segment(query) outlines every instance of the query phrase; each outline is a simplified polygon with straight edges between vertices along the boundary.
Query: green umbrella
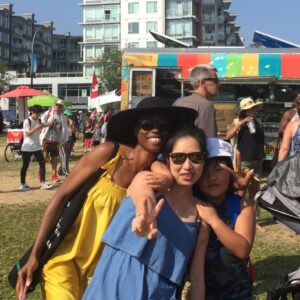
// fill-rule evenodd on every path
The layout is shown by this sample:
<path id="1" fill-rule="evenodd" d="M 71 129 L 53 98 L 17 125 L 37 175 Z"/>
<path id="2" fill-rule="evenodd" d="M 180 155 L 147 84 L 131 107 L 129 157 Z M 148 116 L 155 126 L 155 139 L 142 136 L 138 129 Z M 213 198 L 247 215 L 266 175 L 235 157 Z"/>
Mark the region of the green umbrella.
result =
<path id="1" fill-rule="evenodd" d="M 35 96 L 29 99 L 28 100 L 28 107 L 30 107 L 34 105 L 39 105 L 45 107 L 50 107 L 54 105 L 56 101 L 61 100 L 58 98 L 53 95 L 49 93 L 49 94 L 39 96 Z M 72 105 L 72 103 L 68 101 L 64 101 L 62 100 L 64 104 L 64 106 L 68 106 Z"/>

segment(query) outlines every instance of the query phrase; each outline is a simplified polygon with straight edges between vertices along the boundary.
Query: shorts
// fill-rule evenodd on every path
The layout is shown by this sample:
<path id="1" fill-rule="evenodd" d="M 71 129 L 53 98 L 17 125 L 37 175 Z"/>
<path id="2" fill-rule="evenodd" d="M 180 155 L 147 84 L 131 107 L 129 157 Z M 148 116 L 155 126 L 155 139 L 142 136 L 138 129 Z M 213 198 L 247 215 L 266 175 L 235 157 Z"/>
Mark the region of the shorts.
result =
<path id="1" fill-rule="evenodd" d="M 262 162 L 257 160 L 252 160 L 254 161 L 242 161 L 241 164 L 241 168 L 244 169 L 253 169 L 254 171 L 254 175 L 259 178 L 262 177 Z"/>
<path id="2" fill-rule="evenodd" d="M 93 140 L 93 146 L 95 146 L 100 145 L 100 140 Z"/>
<path id="3" fill-rule="evenodd" d="M 59 144 L 58 142 L 54 142 L 47 140 L 45 140 L 43 146 L 44 149 L 47 155 L 48 153 L 50 156 L 51 157 L 58 157 L 59 155 Z"/>
<path id="4" fill-rule="evenodd" d="M 93 143 L 93 142 L 92 138 L 88 139 L 84 139 L 84 144 L 86 149 L 87 148 L 92 147 Z"/>

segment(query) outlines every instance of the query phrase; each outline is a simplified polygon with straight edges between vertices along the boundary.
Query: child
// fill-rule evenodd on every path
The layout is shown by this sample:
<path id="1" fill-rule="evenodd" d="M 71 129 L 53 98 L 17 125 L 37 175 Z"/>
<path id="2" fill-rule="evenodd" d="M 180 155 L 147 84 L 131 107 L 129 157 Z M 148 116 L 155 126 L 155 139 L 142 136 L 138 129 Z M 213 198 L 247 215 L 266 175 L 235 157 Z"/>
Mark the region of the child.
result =
<path id="1" fill-rule="evenodd" d="M 205 262 L 205 299 L 239 299 L 248 300 L 253 299 L 252 292 L 252 282 L 249 276 L 247 265 L 251 249 L 253 245 L 255 232 L 255 217 L 252 203 L 244 200 L 233 192 L 233 178 L 219 165 L 222 164 L 232 168 L 233 153 L 231 144 L 215 138 L 207 139 L 208 157 L 204 170 L 199 182 L 199 187 L 201 194 L 208 203 L 203 203 L 197 204 L 197 208 L 200 218 L 209 224 L 212 230 L 206 253 Z M 191 269 L 191 282 L 190 299 L 199 299 L 198 295 L 202 292 L 199 283 L 202 279 L 202 275 L 201 271 L 203 267 L 202 253 L 195 251 Z"/>
<path id="2" fill-rule="evenodd" d="M 89 120 L 88 119 L 85 123 L 85 126 L 83 130 L 84 140 L 84 151 L 85 153 L 89 151 L 91 151 L 92 146 L 93 142 L 92 138 L 93 134 L 92 122 Z"/>
<path id="3" fill-rule="evenodd" d="M 125 300 L 164 299 L 173 300 L 177 299 L 176 293 L 182 282 L 186 268 L 195 246 L 200 225 L 195 205 L 198 199 L 193 196 L 192 185 L 198 181 L 202 172 L 205 155 L 205 136 L 202 130 L 193 127 L 179 129 L 170 137 L 166 143 L 164 152 L 167 164 L 174 179 L 174 183 L 169 191 L 157 198 L 158 202 L 155 215 L 161 210 L 157 218 L 157 226 L 159 233 L 151 241 L 144 237 L 137 237 L 131 230 L 131 223 L 133 219 L 137 223 L 147 215 L 146 210 L 135 216 L 135 208 L 130 197 L 124 199 L 115 217 L 103 237 L 103 241 L 106 245 L 93 277 L 84 295 L 84 299 L 112 299 Z M 209 231 L 206 225 L 202 223 L 199 236 L 199 242 L 202 246 L 201 250 L 203 258 L 208 239 Z M 200 284 L 203 290 L 204 283 L 203 278 Z M 139 187 L 142 192 L 144 187 Z"/>
<path id="4" fill-rule="evenodd" d="M 101 132 L 100 123 L 98 122 L 96 122 L 94 127 L 93 134 L 93 138 L 92 136 L 93 142 L 93 147 L 94 147 L 100 144 L 101 136 Z"/>

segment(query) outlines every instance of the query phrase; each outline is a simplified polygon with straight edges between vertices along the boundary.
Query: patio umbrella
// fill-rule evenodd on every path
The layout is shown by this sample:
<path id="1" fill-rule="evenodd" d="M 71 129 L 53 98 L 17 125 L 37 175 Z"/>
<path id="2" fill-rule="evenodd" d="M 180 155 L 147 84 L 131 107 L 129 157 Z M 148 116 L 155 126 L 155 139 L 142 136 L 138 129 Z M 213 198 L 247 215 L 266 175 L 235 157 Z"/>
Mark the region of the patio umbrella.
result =
<path id="1" fill-rule="evenodd" d="M 37 90 L 25 85 L 22 85 L 13 90 L 12 90 L 0 95 L 0 98 L 17 98 L 18 103 L 19 121 L 20 122 L 24 121 L 28 114 L 27 105 L 27 97 L 30 97 L 39 95 L 43 95 L 44 93 L 43 91 Z"/>
<path id="2" fill-rule="evenodd" d="M 34 105 L 39 105 L 45 107 L 50 107 L 54 105 L 56 101 L 60 100 L 63 101 L 63 102 L 65 106 L 69 106 L 73 103 L 66 101 L 62 100 L 47 92 L 46 94 L 38 96 L 35 96 L 29 99 L 28 100 L 28 106 L 30 107 Z"/>

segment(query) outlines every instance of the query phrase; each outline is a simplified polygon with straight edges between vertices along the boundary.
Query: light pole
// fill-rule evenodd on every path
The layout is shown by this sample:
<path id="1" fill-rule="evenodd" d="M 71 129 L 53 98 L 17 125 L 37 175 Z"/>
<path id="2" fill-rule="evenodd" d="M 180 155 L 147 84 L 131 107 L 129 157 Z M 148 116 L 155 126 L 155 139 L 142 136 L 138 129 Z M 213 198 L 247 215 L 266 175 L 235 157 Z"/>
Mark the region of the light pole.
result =
<path id="1" fill-rule="evenodd" d="M 38 27 L 35 31 L 32 39 L 31 52 L 31 59 L 30 74 L 31 83 L 30 86 L 33 87 L 33 63 L 34 49 L 34 45 L 37 32 L 42 28 L 40 27 Z"/>

